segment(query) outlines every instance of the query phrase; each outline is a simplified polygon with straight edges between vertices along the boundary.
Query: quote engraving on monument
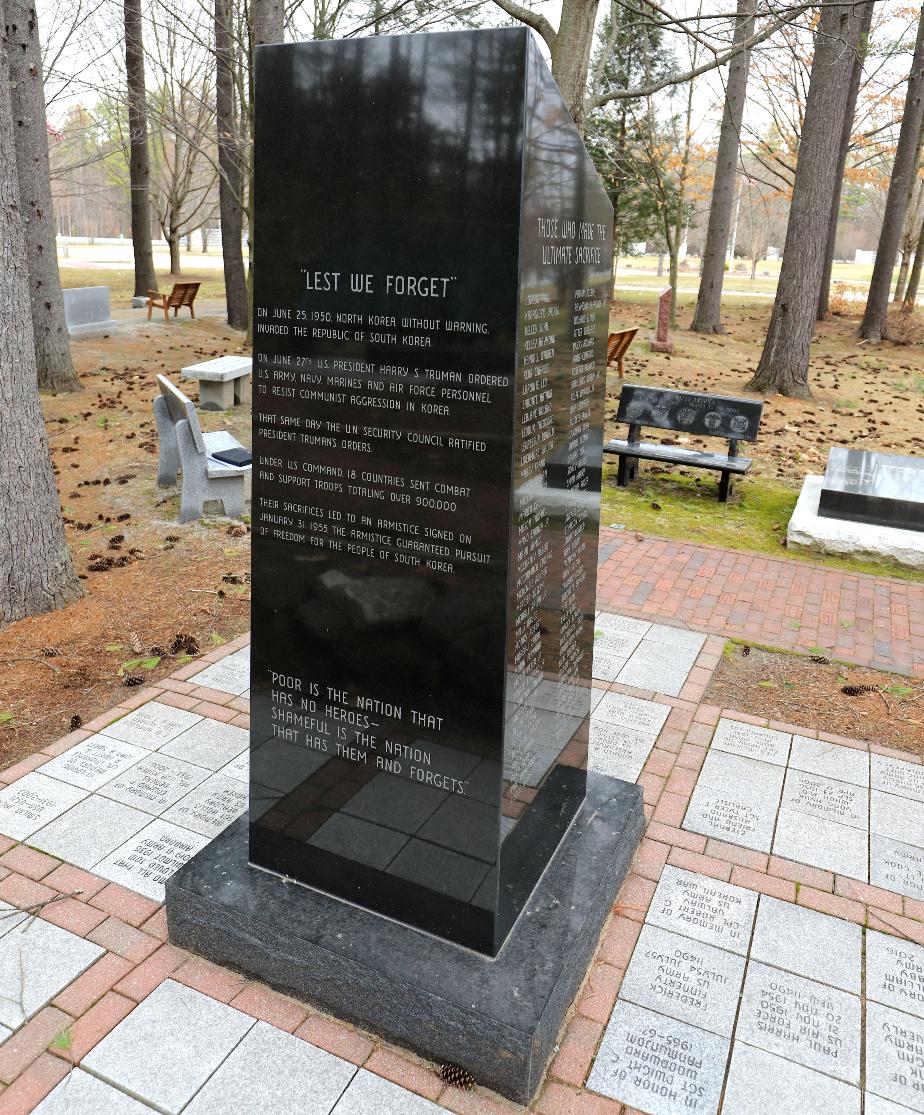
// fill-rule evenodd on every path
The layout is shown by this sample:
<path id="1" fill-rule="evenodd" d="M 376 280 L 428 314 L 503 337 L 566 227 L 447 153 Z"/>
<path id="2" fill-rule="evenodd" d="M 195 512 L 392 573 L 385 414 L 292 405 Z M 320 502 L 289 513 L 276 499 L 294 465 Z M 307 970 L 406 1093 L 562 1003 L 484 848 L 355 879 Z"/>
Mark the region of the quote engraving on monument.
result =
<path id="1" fill-rule="evenodd" d="M 605 355 L 611 256 L 612 208 L 530 33 L 521 28 L 262 48 L 258 62 L 254 378 L 253 569 L 251 862 L 492 955 L 497 952 L 584 798 L 590 701 Z"/>

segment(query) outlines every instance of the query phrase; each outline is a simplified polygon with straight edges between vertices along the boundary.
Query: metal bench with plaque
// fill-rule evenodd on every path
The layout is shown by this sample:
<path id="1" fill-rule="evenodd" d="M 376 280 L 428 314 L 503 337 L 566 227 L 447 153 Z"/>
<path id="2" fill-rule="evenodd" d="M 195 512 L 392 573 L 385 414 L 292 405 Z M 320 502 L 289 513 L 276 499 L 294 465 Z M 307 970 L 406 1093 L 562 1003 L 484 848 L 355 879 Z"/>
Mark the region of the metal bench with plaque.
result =
<path id="1" fill-rule="evenodd" d="M 629 424 L 628 440 L 614 439 L 604 444 L 604 452 L 620 456 L 616 484 L 625 487 L 637 474 L 638 460 L 643 459 L 720 471 L 719 500 L 726 503 L 731 492 L 733 475 L 744 475 L 751 466 L 751 459 L 737 455 L 739 441 L 753 442 L 757 438 L 763 405 L 762 401 L 626 384 L 622 390 L 616 421 Z M 645 427 L 727 439 L 728 451 L 726 455 L 688 448 L 675 444 L 649 443 L 640 440 L 641 431 Z"/>

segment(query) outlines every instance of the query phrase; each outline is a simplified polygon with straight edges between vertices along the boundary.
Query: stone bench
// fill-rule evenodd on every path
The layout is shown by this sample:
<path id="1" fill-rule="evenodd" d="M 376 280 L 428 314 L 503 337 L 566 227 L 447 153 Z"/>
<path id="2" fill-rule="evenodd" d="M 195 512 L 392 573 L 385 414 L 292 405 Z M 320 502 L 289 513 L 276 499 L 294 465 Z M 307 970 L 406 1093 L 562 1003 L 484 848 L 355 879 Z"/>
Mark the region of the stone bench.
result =
<path id="1" fill-rule="evenodd" d="M 252 357 L 227 355 L 193 364 L 180 370 L 183 378 L 199 380 L 200 410 L 223 410 L 251 401 L 251 383 Z"/>
<path id="2" fill-rule="evenodd" d="M 622 390 L 616 421 L 629 424 L 628 440 L 613 439 L 604 445 L 604 452 L 620 456 L 616 484 L 624 487 L 636 476 L 638 460 L 645 459 L 719 471 L 721 475 L 718 499 L 727 502 L 732 486 L 732 476 L 746 473 L 752 463 L 750 459 L 738 456 L 738 444 L 741 440 L 752 442 L 757 438 L 763 403 L 754 400 L 626 384 Z M 706 452 L 675 445 L 641 442 L 640 431 L 645 427 L 727 439 L 728 454 Z"/>
<path id="3" fill-rule="evenodd" d="M 182 473 L 180 522 L 184 523 L 202 517 L 204 501 L 213 499 L 221 501 L 227 517 L 239 518 L 245 513 L 246 483 L 253 466 L 235 466 L 214 459 L 213 453 L 244 446 L 226 430 L 203 434 L 192 402 L 173 383 L 158 374 L 157 379 L 161 394 L 154 399 L 153 407 L 158 428 L 160 447 L 158 482 L 159 487 L 170 487 L 176 485 L 178 473 Z"/>

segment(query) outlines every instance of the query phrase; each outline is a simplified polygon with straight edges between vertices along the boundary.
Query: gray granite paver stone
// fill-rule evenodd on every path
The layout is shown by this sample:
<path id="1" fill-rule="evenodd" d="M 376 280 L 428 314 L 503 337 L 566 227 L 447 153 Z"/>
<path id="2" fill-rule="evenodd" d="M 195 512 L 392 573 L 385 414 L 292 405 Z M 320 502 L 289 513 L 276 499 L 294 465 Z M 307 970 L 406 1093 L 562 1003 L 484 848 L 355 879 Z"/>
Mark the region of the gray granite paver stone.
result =
<path id="1" fill-rule="evenodd" d="M 249 746 L 249 733 L 243 728 L 207 718 L 160 747 L 160 752 L 215 771 L 226 765 Z"/>
<path id="2" fill-rule="evenodd" d="M 209 838 L 181 827 L 162 818 L 153 821 L 146 815 L 147 825 L 94 866 L 95 873 L 136 891 L 156 901 L 164 901 L 164 882 L 208 843 Z"/>
<path id="3" fill-rule="evenodd" d="M 924 1112 L 924 1069 L 921 1064 L 924 1053 L 924 1020 L 868 1000 L 866 1010 L 866 1091 L 907 1106 L 917 1112 Z"/>
<path id="4" fill-rule="evenodd" d="M 586 1088 L 655 1115 L 716 1115 L 729 1051 L 728 1039 L 624 1001 L 620 999 L 611 1015 Z"/>
<path id="5" fill-rule="evenodd" d="M 611 692 L 606 693 L 595 709 L 593 718 L 657 737 L 670 712 L 669 706 L 624 694 Z"/>
<path id="6" fill-rule="evenodd" d="M 869 825 L 869 791 L 864 787 L 791 768 L 787 771 L 782 800 L 783 806 L 818 818 L 867 830 Z"/>
<path id="7" fill-rule="evenodd" d="M 770 764 L 722 752 L 709 751 L 689 804 L 683 825 L 686 829 L 760 851 L 770 851 L 785 769 Z"/>
<path id="8" fill-rule="evenodd" d="M 821 982 L 859 996 L 861 988 L 862 929 L 858 925 L 762 894 L 760 900 L 751 949 L 751 958 Z"/>
<path id="9" fill-rule="evenodd" d="M 246 810 L 248 798 L 247 784 L 218 773 L 209 777 L 164 813 L 163 819 L 213 839 Z"/>
<path id="10" fill-rule="evenodd" d="M 589 769 L 631 782 L 636 781 L 654 745 L 654 737 L 649 733 L 639 732 L 619 725 L 593 719 L 591 723 L 588 762 Z"/>
<path id="11" fill-rule="evenodd" d="M 885 1099 L 867 1091 L 864 1096 L 864 1115 L 913 1115 L 912 1109 L 901 1104 Z"/>
<path id="12" fill-rule="evenodd" d="M 157 750 L 165 743 L 202 720 L 200 715 L 155 701 L 151 701 L 102 729 L 103 734 L 152 750 Z"/>
<path id="13" fill-rule="evenodd" d="M 254 1019 L 195 990 L 168 979 L 158 987 L 84 1057 L 82 1064 L 96 1075 L 172 1115 L 182 1109 L 255 1024 Z"/>
<path id="14" fill-rule="evenodd" d="M 866 935 L 866 992 L 867 998 L 924 1019 L 924 947 L 910 941 L 869 929 Z"/>
<path id="15" fill-rule="evenodd" d="M 639 633 L 630 631 L 608 630 L 597 627 L 595 634 L 594 650 L 595 658 L 598 650 L 610 655 L 627 659 L 641 642 L 641 637 Z"/>
<path id="16" fill-rule="evenodd" d="M 866 830 L 815 817 L 790 807 L 782 807 L 779 812 L 772 853 L 783 858 L 807 864 L 866 881 L 868 869 L 868 835 Z"/>
<path id="17" fill-rule="evenodd" d="M 34 1110 L 34 1115 L 150 1115 L 153 1109 L 79 1068 L 74 1068 Z"/>
<path id="18" fill-rule="evenodd" d="M 192 676 L 189 680 L 194 684 L 237 696 L 241 695 L 248 689 L 250 682 L 250 660 L 248 651 L 239 651 L 212 664 L 199 673 Z"/>
<path id="19" fill-rule="evenodd" d="M 653 627 L 650 622 L 605 611 L 598 611 L 595 620 L 595 630 L 603 631 L 606 635 L 617 635 L 635 639 L 636 643 L 641 640 Z"/>
<path id="20" fill-rule="evenodd" d="M 593 678 L 607 682 L 614 682 L 627 662 L 627 658 L 607 652 L 605 648 L 595 645 L 593 656 Z"/>
<path id="21" fill-rule="evenodd" d="M 705 643 L 706 635 L 696 631 L 655 623 L 645 635 L 643 641 L 647 643 L 651 642 L 666 643 L 676 648 L 692 654 L 693 661 Z"/>
<path id="22" fill-rule="evenodd" d="M 183 1111 L 185 1115 L 259 1115 L 297 1111 L 301 1115 L 328 1115 L 356 1072 L 357 1066 L 259 1020 Z"/>
<path id="23" fill-rule="evenodd" d="M 748 966 L 735 1036 L 737 1041 L 743 1041 L 852 1084 L 860 1084 L 860 998 L 815 981 L 751 960 Z"/>
<path id="24" fill-rule="evenodd" d="M 96 790 L 149 754 L 146 749 L 98 733 L 82 741 L 72 748 L 43 765 L 41 773 L 89 791 Z"/>
<path id="25" fill-rule="evenodd" d="M 620 988 L 620 996 L 629 1001 L 725 1036 L 731 1036 L 745 964 L 743 957 L 647 924 L 642 930 Z"/>
<path id="26" fill-rule="evenodd" d="M 924 851 L 920 848 L 873 834 L 870 838 L 870 881 L 873 885 L 924 901 Z"/>
<path id="27" fill-rule="evenodd" d="M 786 733 L 723 718 L 719 722 L 713 737 L 712 748 L 733 754 L 769 763 L 785 766 L 788 759 L 791 737 Z"/>
<path id="28" fill-rule="evenodd" d="M 250 759 L 249 750 L 244 750 L 240 755 L 225 766 L 219 769 L 219 773 L 234 779 L 245 783 L 249 781 Z"/>
<path id="29" fill-rule="evenodd" d="M 873 789 L 924 802 L 924 766 L 874 753 L 871 757 L 871 784 Z"/>
<path id="30" fill-rule="evenodd" d="M 588 708 L 593 709 L 604 696 L 605 691 L 598 688 L 544 679 L 529 697 L 529 703 L 535 707 L 554 712 L 560 712 L 566 715 L 585 716 Z M 440 748 L 445 752 L 450 752 L 450 748 Z"/>
<path id="31" fill-rule="evenodd" d="M 48 777 L 38 772 L 30 772 L 0 791 L 0 833 L 17 840 L 25 840 L 49 822 L 64 813 L 86 797 L 88 793 L 81 789 Z"/>
<path id="32" fill-rule="evenodd" d="M 924 802 L 872 790 L 870 806 L 870 829 L 871 833 L 918 847 L 924 846 Z"/>
<path id="33" fill-rule="evenodd" d="M 668 865 L 663 869 L 646 918 L 646 923 L 674 931 L 686 937 L 720 947 L 743 956 L 747 953 L 758 899 L 758 893 L 718 880 Z"/>
<path id="34" fill-rule="evenodd" d="M 668 649 L 662 645 L 657 645 L 660 653 L 651 655 L 641 654 L 641 648 L 632 655 L 620 671 L 616 679 L 620 684 L 643 690 L 661 693 L 671 696 L 678 696 L 686 681 L 692 664 L 687 664 L 670 659 Z"/>
<path id="35" fill-rule="evenodd" d="M 789 767 L 869 788 L 870 782 L 870 754 L 866 751 L 799 735 L 793 735 Z"/>
<path id="36" fill-rule="evenodd" d="M 151 819 L 149 814 L 95 794 L 80 802 L 67 812 L 32 835 L 30 841 L 34 846 L 79 867 L 91 869 L 104 857 L 143 828 Z"/>
<path id="37" fill-rule="evenodd" d="M 101 947 L 36 917 L 27 922 L 18 924 L 0 938 L 0 1023 L 15 1029 L 34 1015 L 105 952 Z"/>
<path id="38" fill-rule="evenodd" d="M 723 1115 L 849 1115 L 860 1115 L 860 1089 L 736 1040 L 733 1052 L 723 1108 Z"/>
<path id="39" fill-rule="evenodd" d="M 144 752 L 145 758 L 101 788 L 101 795 L 156 816 L 178 801 L 209 776 L 206 769 L 160 753 Z"/>
<path id="40" fill-rule="evenodd" d="M 364 1069 L 360 1068 L 333 1110 L 332 1115 L 445 1115 L 445 1109 L 387 1080 Z"/>

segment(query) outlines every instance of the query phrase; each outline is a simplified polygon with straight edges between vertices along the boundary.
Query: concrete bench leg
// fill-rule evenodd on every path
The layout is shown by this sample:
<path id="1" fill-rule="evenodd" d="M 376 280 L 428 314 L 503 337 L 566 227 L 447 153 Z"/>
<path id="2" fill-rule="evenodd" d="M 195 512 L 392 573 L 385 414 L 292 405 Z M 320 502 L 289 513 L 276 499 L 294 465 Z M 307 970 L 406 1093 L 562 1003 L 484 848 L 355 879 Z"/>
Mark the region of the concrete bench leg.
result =
<path id="1" fill-rule="evenodd" d="M 727 502 L 732 491 L 733 482 L 731 472 L 722 471 L 719 489 L 719 502 Z"/>
<path id="2" fill-rule="evenodd" d="M 200 410 L 224 410 L 231 409 L 235 402 L 235 388 L 234 381 L 220 381 L 200 380 Z"/>
<path id="3" fill-rule="evenodd" d="M 248 374 L 234 380 L 234 401 L 235 405 L 245 404 L 251 401 L 251 376 Z"/>
<path id="4" fill-rule="evenodd" d="M 153 405 L 159 437 L 159 456 L 157 482 L 160 488 L 173 487 L 177 482 L 177 477 L 180 463 L 177 439 L 174 425 L 169 417 L 165 399 L 160 396 L 154 399 Z"/>
<path id="5" fill-rule="evenodd" d="M 245 513 L 245 491 L 244 476 L 220 480 L 220 496 L 224 509 L 225 515 L 230 518 L 240 519 Z"/>

